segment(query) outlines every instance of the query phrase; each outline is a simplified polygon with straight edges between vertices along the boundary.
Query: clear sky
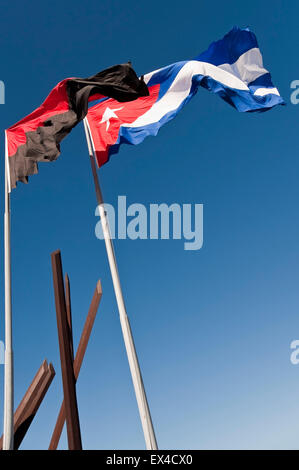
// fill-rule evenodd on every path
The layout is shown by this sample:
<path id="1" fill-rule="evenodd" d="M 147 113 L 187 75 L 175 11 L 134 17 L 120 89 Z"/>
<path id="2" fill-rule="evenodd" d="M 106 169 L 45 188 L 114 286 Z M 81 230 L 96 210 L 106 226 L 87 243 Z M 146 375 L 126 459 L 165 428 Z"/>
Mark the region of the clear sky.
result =
<path id="1" fill-rule="evenodd" d="M 182 240 L 118 240 L 115 244 L 121 279 L 159 446 L 163 449 L 299 449 L 299 367 L 290 363 L 290 342 L 299 338 L 299 194 L 298 129 L 299 107 L 290 103 L 290 82 L 299 78 L 298 55 L 298 3 L 294 1 L 251 2 L 165 1 L 138 2 L 129 0 L 25 2 L 2 0 L 0 20 L 1 56 L 0 78 L 6 84 L 6 104 L 0 106 L 1 143 L 4 151 L 3 131 L 38 106 L 58 81 L 71 76 L 89 76 L 108 66 L 130 60 L 139 75 L 177 61 L 194 57 L 236 25 L 250 28 L 256 33 L 265 63 L 288 105 L 260 114 L 241 114 L 217 97 L 202 89 L 174 120 L 163 127 L 157 137 L 148 139 L 138 146 L 124 146 L 100 172 L 105 201 L 116 204 L 118 195 L 126 195 L 128 203 L 204 203 L 204 245 L 200 251 L 184 251 Z M 75 346 L 77 344 L 97 279 L 102 279 L 103 297 L 77 387 L 84 449 L 144 449 L 144 442 L 124 347 L 104 244 L 95 237 L 95 199 L 82 123 L 62 143 L 62 154 L 55 163 L 40 165 L 39 175 L 32 177 L 29 185 L 20 185 L 12 194 L 12 259 L 16 405 L 20 400 L 44 358 L 54 363 L 57 374 L 23 444 L 22 449 L 42 449 L 48 446 L 62 398 L 62 390 L 50 258 L 51 251 L 61 248 L 64 268 L 71 279 Z M 0 339 L 4 339 L 3 269 L 1 269 L 1 318 Z M 3 369 L 0 365 L 0 422 L 2 426 Z M 65 433 L 60 448 L 67 448 Z"/>

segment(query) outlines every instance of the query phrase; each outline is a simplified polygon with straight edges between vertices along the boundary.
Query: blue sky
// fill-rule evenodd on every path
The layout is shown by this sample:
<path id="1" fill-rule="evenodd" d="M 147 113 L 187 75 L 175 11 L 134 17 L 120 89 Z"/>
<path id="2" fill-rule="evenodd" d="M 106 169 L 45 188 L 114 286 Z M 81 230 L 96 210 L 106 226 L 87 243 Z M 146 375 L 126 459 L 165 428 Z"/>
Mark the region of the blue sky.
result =
<path id="1" fill-rule="evenodd" d="M 11 2 L 3 0 L 1 6 L 1 78 L 6 84 L 6 104 L 0 106 L 0 126 L 2 131 L 37 107 L 56 83 L 66 77 L 91 75 L 110 65 L 131 60 L 138 75 L 177 61 L 194 57 L 235 25 L 248 26 L 256 33 L 264 60 L 287 105 L 262 114 L 241 114 L 212 94 L 202 89 L 174 120 L 162 128 L 158 136 L 134 147 L 124 146 L 100 172 L 105 201 L 116 204 L 118 195 L 126 195 L 128 203 L 204 203 L 204 245 L 200 251 L 184 251 L 182 240 L 118 240 L 115 244 L 121 279 L 159 445 L 163 449 L 298 449 L 299 408 L 298 403 L 299 367 L 290 363 L 290 342 L 299 338 L 299 308 L 298 125 L 299 107 L 290 103 L 290 82 L 299 78 L 297 40 L 299 5 L 295 2 L 258 2 L 175 2 L 91 1 Z M 97 279 L 102 279 L 103 297 L 77 387 L 84 449 L 144 449 L 144 442 L 125 352 L 104 244 L 95 237 L 95 199 L 82 123 L 63 141 L 61 157 L 54 163 L 40 165 L 39 175 L 32 177 L 29 185 L 21 185 L 12 193 L 12 260 L 16 405 L 20 400 L 44 358 L 54 363 L 57 375 L 22 445 L 22 449 L 42 449 L 48 446 L 62 397 L 62 389 L 50 261 L 50 253 L 58 248 L 62 250 L 63 264 L 71 279 L 75 344 L 77 345 Z M 3 268 L 0 279 L 2 285 L 0 338 L 4 340 Z M 3 369 L 1 365 L 0 386 L 0 424 L 3 420 Z M 65 432 L 60 447 L 67 448 Z"/>

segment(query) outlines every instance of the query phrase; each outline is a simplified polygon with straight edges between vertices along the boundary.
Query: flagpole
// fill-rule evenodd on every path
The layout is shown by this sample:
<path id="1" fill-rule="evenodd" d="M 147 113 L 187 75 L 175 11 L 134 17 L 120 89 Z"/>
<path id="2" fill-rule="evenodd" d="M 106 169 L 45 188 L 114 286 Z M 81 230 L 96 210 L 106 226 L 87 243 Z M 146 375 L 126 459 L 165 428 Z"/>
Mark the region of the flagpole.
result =
<path id="1" fill-rule="evenodd" d="M 97 172 L 95 164 L 94 151 L 93 143 L 89 131 L 87 119 L 84 117 L 84 126 L 87 143 L 97 199 L 108 258 L 113 284 L 118 307 L 122 332 L 126 350 L 134 388 L 143 430 L 147 450 L 157 450 L 157 444 L 154 430 L 143 382 L 137 355 L 131 330 L 129 320 L 127 314 L 122 291 L 119 276 L 115 255 L 113 243 L 111 237 L 109 222 L 104 207 L 104 203 Z"/>
<path id="2" fill-rule="evenodd" d="M 4 225 L 4 254 L 5 276 L 5 355 L 4 378 L 4 419 L 3 442 L 3 450 L 12 450 L 14 442 L 14 428 L 13 424 L 14 406 L 14 393 L 13 370 L 12 328 L 11 290 L 11 254 L 10 231 L 10 194 L 9 171 L 7 140 L 6 131 L 5 134 L 5 202 Z"/>

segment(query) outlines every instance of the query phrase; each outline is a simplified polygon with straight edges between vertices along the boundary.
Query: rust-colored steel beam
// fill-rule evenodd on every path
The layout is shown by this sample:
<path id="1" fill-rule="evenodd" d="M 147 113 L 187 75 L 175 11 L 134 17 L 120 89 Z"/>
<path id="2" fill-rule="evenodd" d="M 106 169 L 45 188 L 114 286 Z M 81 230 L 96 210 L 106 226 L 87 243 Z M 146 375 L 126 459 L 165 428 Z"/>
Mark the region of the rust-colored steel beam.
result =
<path id="1" fill-rule="evenodd" d="M 79 417 L 77 401 L 75 379 L 73 365 L 70 334 L 67 316 L 63 278 L 61 256 L 60 249 L 51 254 L 55 300 L 58 334 L 63 388 L 65 407 L 68 443 L 69 450 L 82 450 L 82 444 Z"/>
<path id="2" fill-rule="evenodd" d="M 81 336 L 78 348 L 76 354 L 74 362 L 74 370 L 75 380 L 77 380 L 80 372 L 80 370 L 86 350 L 88 343 L 95 319 L 102 295 L 102 288 L 101 283 L 102 282 L 98 281 L 92 300 Z M 49 450 L 56 450 L 58 446 L 59 441 L 63 428 L 65 420 L 65 411 L 64 400 L 60 409 L 60 410 L 50 443 Z"/>
<path id="3" fill-rule="evenodd" d="M 30 402 L 27 410 L 23 417 L 22 421 L 19 426 L 16 430 L 14 434 L 14 449 L 18 449 L 20 446 L 31 424 L 48 389 L 55 375 L 55 371 L 53 366 L 50 362 L 47 372 L 43 380 L 41 386 Z"/>
<path id="4" fill-rule="evenodd" d="M 67 273 L 65 275 L 65 292 L 66 304 L 67 318 L 69 330 L 70 343 L 72 356 L 72 360 L 74 360 L 73 338 L 72 323 L 71 303 L 70 282 Z"/>
<path id="5" fill-rule="evenodd" d="M 14 414 L 14 449 L 18 449 L 27 432 L 30 425 L 34 418 L 45 395 L 55 375 L 55 371 L 52 364 L 48 365 L 45 359 L 42 364 L 25 394 Z M 3 438 L 2 436 L 0 439 L 0 448 L 2 451 Z"/>

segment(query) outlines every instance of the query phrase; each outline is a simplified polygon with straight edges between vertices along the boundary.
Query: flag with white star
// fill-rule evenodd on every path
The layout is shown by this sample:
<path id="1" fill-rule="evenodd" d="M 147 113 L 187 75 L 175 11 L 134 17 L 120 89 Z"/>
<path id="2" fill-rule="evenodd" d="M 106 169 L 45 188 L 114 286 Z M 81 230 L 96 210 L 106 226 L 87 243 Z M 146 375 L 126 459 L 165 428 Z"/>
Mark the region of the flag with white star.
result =
<path id="1" fill-rule="evenodd" d="M 6 156 L 9 172 L 9 189 L 16 187 L 18 180 L 27 184 L 29 176 L 38 173 L 38 162 L 56 160 L 60 153 L 60 142 L 87 114 L 89 101 L 105 97 L 111 97 L 121 102 L 135 99 L 139 97 L 148 95 L 148 90 L 143 80 L 138 78 L 130 63 L 113 66 L 89 78 L 69 78 L 59 82 L 46 99 L 42 105 L 30 114 L 6 130 Z M 116 113 L 122 108 L 118 105 L 115 110 L 107 110 L 102 121 L 106 123 L 106 130 L 109 130 L 111 120 L 117 118 Z"/>
<path id="2" fill-rule="evenodd" d="M 207 50 L 192 60 L 178 62 L 145 75 L 144 80 L 149 90 L 149 96 L 138 98 L 135 102 L 125 103 L 121 106 L 113 99 L 105 100 L 89 108 L 87 120 L 96 153 L 96 157 L 99 167 L 107 162 L 112 154 L 117 153 L 122 143 L 139 144 L 149 135 L 156 135 L 162 125 L 174 118 L 183 107 L 197 92 L 200 86 L 216 94 L 240 112 L 266 111 L 279 104 L 285 104 L 278 90 L 272 83 L 270 73 L 264 68 L 262 56 L 258 46 L 256 36 L 248 29 L 242 29 L 235 27 L 222 39 L 211 44 Z"/>

